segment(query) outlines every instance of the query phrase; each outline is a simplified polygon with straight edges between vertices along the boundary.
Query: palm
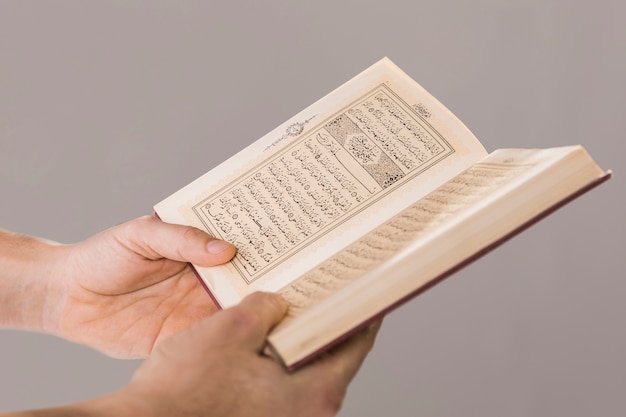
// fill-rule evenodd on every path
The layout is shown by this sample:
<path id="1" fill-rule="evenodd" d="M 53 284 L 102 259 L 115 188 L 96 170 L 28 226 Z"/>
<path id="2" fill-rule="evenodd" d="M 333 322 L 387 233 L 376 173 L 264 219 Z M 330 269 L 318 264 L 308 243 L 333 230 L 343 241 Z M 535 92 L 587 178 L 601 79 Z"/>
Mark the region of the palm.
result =
<path id="1" fill-rule="evenodd" d="M 185 266 L 183 269 L 169 278 L 141 289 L 121 294 L 102 294 L 87 288 L 78 288 L 68 296 L 66 307 L 63 312 L 63 332 L 66 336 L 95 347 L 111 356 L 132 358 L 147 356 L 158 341 L 174 333 L 187 327 L 192 323 L 214 313 L 217 309 L 197 280 L 189 266 Z"/>
<path id="2" fill-rule="evenodd" d="M 188 263 L 167 259 L 149 246 L 120 241 L 117 237 L 113 239 L 106 233 L 69 249 L 65 262 L 70 264 L 74 273 L 65 278 L 64 299 L 60 309 L 59 332 L 65 337 L 91 346 L 112 356 L 129 358 L 146 357 L 159 341 L 214 313 L 218 309 L 200 284 Z M 227 258 L 214 264 L 230 259 L 231 253 Z"/>

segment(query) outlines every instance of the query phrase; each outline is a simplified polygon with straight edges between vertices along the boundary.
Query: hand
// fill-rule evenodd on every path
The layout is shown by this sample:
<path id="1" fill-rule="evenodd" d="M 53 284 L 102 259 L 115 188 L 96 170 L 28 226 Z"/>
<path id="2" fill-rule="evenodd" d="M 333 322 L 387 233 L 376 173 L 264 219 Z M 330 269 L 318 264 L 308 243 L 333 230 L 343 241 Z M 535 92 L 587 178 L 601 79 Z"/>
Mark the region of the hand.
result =
<path id="1" fill-rule="evenodd" d="M 245 299 L 237 306 L 220 312 L 161 343 L 134 376 L 130 384 L 114 396 L 103 401 L 110 403 L 112 399 L 120 407 L 129 407 L 136 415 L 165 416 L 186 416 L 209 415 L 213 417 L 239 417 L 243 416 L 268 417 L 318 417 L 335 415 L 340 408 L 348 386 L 373 344 L 379 323 L 365 330 L 319 359 L 293 373 L 288 373 L 275 361 L 261 354 L 269 330 L 280 321 L 286 311 L 286 305 L 279 295 L 266 293 L 255 293 Z"/>
<path id="2" fill-rule="evenodd" d="M 50 313 L 45 319 L 47 329 L 65 338 L 94 347 L 112 356 L 132 358 L 147 356 L 159 341 L 216 312 L 217 308 L 201 286 L 187 262 L 203 266 L 210 266 L 226 262 L 234 256 L 236 248 L 195 228 L 164 223 L 153 217 L 142 217 L 105 231 L 79 244 L 58 247 L 57 261 L 50 280 L 56 290 L 50 292 L 47 302 Z"/>
<path id="3" fill-rule="evenodd" d="M 50 417 L 74 415 L 89 416 L 118 416 L 185 417 L 200 416 L 223 417 L 327 417 L 335 415 L 339 411 L 348 386 L 373 345 L 380 323 L 370 326 L 318 359 L 291 374 L 275 361 L 261 354 L 269 330 L 280 321 L 286 311 L 286 304 L 278 294 L 254 293 L 243 300 L 239 305 L 220 312 L 191 326 L 159 344 L 150 357 L 137 371 L 129 384 L 113 394 L 76 404 L 49 409 L 2 414 L 13 417 Z"/>

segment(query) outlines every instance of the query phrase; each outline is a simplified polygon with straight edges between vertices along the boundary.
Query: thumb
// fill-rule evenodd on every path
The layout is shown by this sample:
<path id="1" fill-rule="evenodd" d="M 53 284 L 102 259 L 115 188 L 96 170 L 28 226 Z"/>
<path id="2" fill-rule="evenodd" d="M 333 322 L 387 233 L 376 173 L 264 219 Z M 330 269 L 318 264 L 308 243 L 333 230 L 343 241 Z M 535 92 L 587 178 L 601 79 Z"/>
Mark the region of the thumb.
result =
<path id="1" fill-rule="evenodd" d="M 264 347 L 267 335 L 272 328 L 284 317 L 287 311 L 287 304 L 281 296 L 275 293 L 263 292 L 255 292 L 243 299 L 238 305 L 222 311 L 212 317 L 217 332 L 223 335 L 222 342 L 258 352 Z"/>
<path id="2" fill-rule="evenodd" d="M 236 249 L 233 245 L 227 242 L 213 237 L 207 233 L 194 227 L 167 223 L 150 216 L 144 216 L 121 225 L 118 231 L 118 237 L 129 247 L 148 258 L 154 259 L 165 258 L 183 262 L 188 262 L 202 266 L 211 266 L 227 262 L 235 255 Z"/>

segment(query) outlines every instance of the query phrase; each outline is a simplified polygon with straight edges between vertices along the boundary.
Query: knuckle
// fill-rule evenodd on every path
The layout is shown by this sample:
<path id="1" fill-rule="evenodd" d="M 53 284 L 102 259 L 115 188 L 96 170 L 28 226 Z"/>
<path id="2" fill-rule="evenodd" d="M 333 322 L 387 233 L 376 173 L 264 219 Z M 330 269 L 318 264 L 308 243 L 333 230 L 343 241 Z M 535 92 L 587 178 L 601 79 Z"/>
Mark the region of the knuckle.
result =
<path id="1" fill-rule="evenodd" d="M 258 327 L 262 324 L 259 316 L 251 311 L 246 310 L 234 307 L 236 308 L 225 310 L 224 311 L 223 319 L 229 323 L 229 324 L 238 328 L 254 328 Z"/>
<path id="2" fill-rule="evenodd" d="M 284 299 L 280 296 L 278 294 L 265 292 L 257 292 L 250 295 L 250 298 L 262 305 L 264 310 L 268 311 L 272 311 L 276 315 L 280 315 L 284 313 L 286 306 Z"/>
<path id="3" fill-rule="evenodd" d="M 320 398 L 321 402 L 319 406 L 320 410 L 319 416 L 335 416 L 339 412 L 342 407 L 345 395 L 343 393 L 332 390 L 327 390 Z"/>
<path id="4" fill-rule="evenodd" d="M 135 219 L 135 220 L 127 223 L 132 226 L 138 225 L 139 226 L 143 226 L 151 224 L 152 222 L 156 220 L 153 216 L 145 215 Z"/>
<path id="5" fill-rule="evenodd" d="M 347 390 L 347 385 L 342 376 L 331 371 L 330 373 L 325 373 L 323 377 L 316 379 L 309 387 L 309 391 L 314 394 L 308 397 L 310 409 L 315 409 L 315 417 L 326 417 L 335 416 L 342 408 Z"/>
<path id="6" fill-rule="evenodd" d="M 152 221 L 156 220 L 151 216 L 142 216 L 137 218 L 133 220 L 128 221 L 120 225 L 120 228 L 126 236 L 132 236 L 143 230 L 151 225 Z"/>
<path id="7" fill-rule="evenodd" d="M 203 236 L 203 232 L 199 229 L 189 226 L 187 226 L 183 228 L 182 233 L 181 233 L 184 240 L 189 241 L 193 241 Z"/>

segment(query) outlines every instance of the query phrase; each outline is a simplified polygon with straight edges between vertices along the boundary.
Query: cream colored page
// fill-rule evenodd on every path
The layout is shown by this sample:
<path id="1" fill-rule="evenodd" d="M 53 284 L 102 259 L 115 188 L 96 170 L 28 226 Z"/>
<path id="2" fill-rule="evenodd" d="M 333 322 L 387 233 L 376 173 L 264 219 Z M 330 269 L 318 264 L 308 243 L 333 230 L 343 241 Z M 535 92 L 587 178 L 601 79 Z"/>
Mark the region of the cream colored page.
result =
<path id="1" fill-rule="evenodd" d="M 414 245 L 431 232 L 461 216 L 470 209 L 487 204 L 488 197 L 498 194 L 515 182 L 519 182 L 542 166 L 547 166 L 557 158 L 567 153 L 567 149 L 555 150 L 502 150 L 478 163 L 437 189 L 384 224 L 338 253 L 280 291 L 290 305 L 288 317 L 279 327 L 284 327 L 287 323 L 336 292 L 344 288 L 369 272 L 390 261 L 408 246 Z"/>
<path id="2" fill-rule="evenodd" d="M 223 175 L 226 168 L 237 174 L 232 162 L 211 173 L 214 177 L 198 194 L 197 187 L 185 190 L 188 200 L 180 207 L 174 207 L 166 201 L 155 208 L 158 214 L 175 212 L 174 221 L 193 224 L 235 244 L 240 251 L 227 268 L 198 269 L 209 287 L 224 306 L 234 303 L 244 295 L 257 289 L 278 290 L 376 225 L 410 204 L 417 196 L 433 189 L 437 183 L 454 175 L 455 170 L 467 166 L 484 155 L 484 150 L 462 124 L 435 100 L 385 59 L 348 84 L 351 88 L 343 87 L 292 120 L 286 127 L 254 145 L 258 158 L 249 150 L 244 152 L 252 162 L 238 175 Z M 220 176 L 231 178 L 227 181 L 219 181 Z M 177 196 L 174 201 L 185 200 Z"/>

